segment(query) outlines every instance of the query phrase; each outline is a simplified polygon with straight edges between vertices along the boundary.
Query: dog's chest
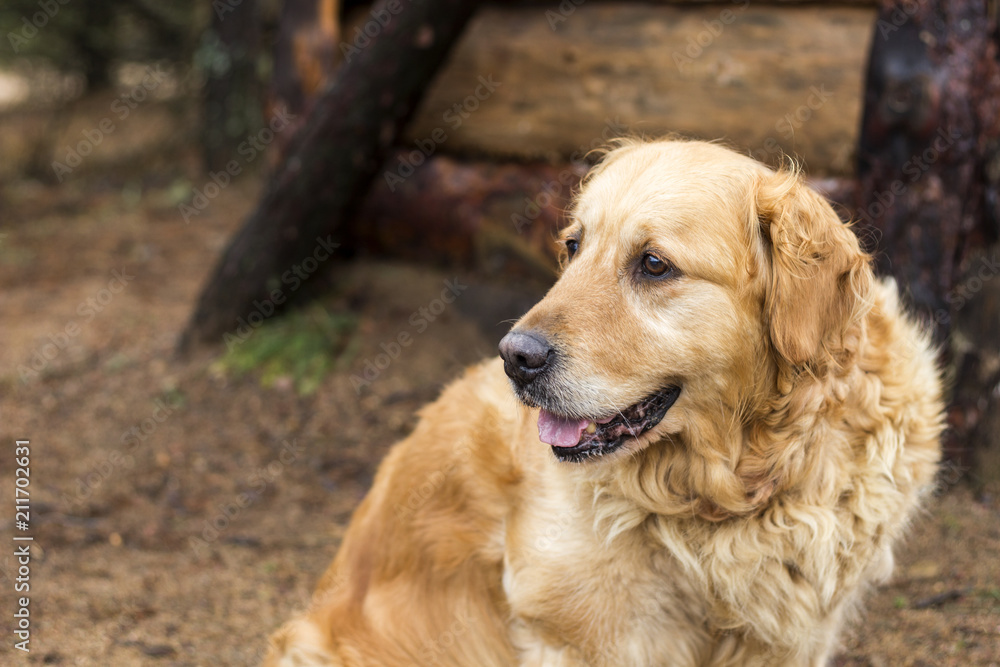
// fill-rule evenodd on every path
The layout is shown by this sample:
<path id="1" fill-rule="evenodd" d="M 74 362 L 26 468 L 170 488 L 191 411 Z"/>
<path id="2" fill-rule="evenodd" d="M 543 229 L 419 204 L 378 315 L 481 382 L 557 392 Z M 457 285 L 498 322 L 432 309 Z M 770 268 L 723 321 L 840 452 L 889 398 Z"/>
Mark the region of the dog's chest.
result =
<path id="1" fill-rule="evenodd" d="M 607 521 L 599 521 L 596 509 L 573 498 L 573 493 L 558 488 L 539 488 L 532 501 L 511 517 L 508 526 L 503 586 L 516 621 L 512 630 L 515 645 L 523 652 L 523 664 L 569 664 L 616 665 L 693 664 L 704 639 L 698 598 L 667 553 L 645 538 L 641 527 L 631 527 L 609 538 Z"/>

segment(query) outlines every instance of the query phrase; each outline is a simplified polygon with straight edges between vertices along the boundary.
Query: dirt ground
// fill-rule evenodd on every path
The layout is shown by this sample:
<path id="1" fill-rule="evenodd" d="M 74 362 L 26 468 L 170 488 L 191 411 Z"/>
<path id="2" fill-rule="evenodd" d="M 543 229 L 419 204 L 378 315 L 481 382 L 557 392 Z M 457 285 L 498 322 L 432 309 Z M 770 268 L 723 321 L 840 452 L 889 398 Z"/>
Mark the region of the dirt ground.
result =
<path id="1" fill-rule="evenodd" d="M 454 271 L 366 260 L 338 263 L 321 281 L 323 307 L 350 324 L 340 333 L 339 359 L 310 393 L 301 391 L 299 370 L 281 366 L 241 374 L 225 361 L 223 343 L 182 360 L 173 351 L 198 292 L 224 243 L 254 202 L 260 183 L 253 175 L 224 189 L 198 219 L 186 224 L 176 205 L 206 178 L 198 173 L 190 136 L 168 131 L 172 111 L 149 107 L 145 134 L 131 138 L 125 126 L 91 162 L 56 186 L 16 176 L 8 159 L 0 160 L 0 311 L 3 315 L 0 378 L 0 487 L 5 498 L 0 516 L 0 664 L 113 665 L 247 665 L 259 663 L 269 633 L 306 602 L 387 448 L 414 426 L 414 412 L 467 364 L 494 353 L 499 321 L 536 292 L 529 286 L 502 284 Z M 899 553 L 895 579 L 873 594 L 864 616 L 853 626 L 835 663 L 842 666 L 924 665 L 1000 665 L 1000 510 L 993 500 L 975 498 L 962 484 L 950 485 L 932 502 Z M 14 537 L 14 440 L 31 439 L 30 654 L 14 650 L 15 577 Z M 44 118 L 25 114 L 5 117 L 0 155 L 22 154 L 25 142 L 48 130 Z M 351 380 L 404 330 L 414 340 L 360 392 Z M 470 288 L 421 330 L 413 318 L 454 278 Z M 57 150 L 107 109 L 107 99 L 81 106 L 54 143 Z"/>

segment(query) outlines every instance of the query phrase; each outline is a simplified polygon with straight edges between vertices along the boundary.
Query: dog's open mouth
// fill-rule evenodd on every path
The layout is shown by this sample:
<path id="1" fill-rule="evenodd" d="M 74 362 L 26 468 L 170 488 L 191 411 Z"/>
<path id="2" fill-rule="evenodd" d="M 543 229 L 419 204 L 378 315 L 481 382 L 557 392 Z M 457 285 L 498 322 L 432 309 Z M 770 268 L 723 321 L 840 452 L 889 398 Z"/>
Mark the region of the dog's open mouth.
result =
<path id="1" fill-rule="evenodd" d="M 563 461 L 577 462 L 591 457 L 605 455 L 618 449 L 631 438 L 637 438 L 657 425 L 680 395 L 680 386 L 670 386 L 609 417 L 596 419 L 576 419 L 557 415 L 544 409 L 540 410 L 538 422 L 539 439 L 551 446 L 556 457 Z"/>

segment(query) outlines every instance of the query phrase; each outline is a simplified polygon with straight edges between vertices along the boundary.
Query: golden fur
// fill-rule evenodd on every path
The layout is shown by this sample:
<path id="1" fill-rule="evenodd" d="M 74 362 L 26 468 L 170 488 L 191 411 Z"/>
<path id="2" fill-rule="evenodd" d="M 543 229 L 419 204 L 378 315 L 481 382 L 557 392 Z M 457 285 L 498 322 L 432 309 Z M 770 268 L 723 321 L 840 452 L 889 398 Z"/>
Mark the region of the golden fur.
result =
<path id="1" fill-rule="evenodd" d="M 564 356 L 553 401 L 575 416 L 607 414 L 633 404 L 670 381 L 683 389 L 658 426 L 606 456 L 577 463 L 559 462 L 535 431 L 539 412 L 517 401 L 499 359 L 472 368 L 423 411 L 417 429 L 386 457 L 308 611 L 274 634 L 269 665 L 344 665 L 568 666 L 823 665 L 835 647 L 839 629 L 867 587 L 891 573 L 893 546 L 934 482 L 942 423 L 941 380 L 927 337 L 902 312 L 894 283 L 877 281 L 853 233 L 794 170 L 775 171 L 715 144 L 671 140 L 650 143 L 624 142 L 591 171 L 564 236 L 579 241 L 579 250 L 549 293 L 515 327 L 556 339 Z M 670 280 L 645 280 L 631 268 L 643 252 L 654 252 L 677 267 Z"/>

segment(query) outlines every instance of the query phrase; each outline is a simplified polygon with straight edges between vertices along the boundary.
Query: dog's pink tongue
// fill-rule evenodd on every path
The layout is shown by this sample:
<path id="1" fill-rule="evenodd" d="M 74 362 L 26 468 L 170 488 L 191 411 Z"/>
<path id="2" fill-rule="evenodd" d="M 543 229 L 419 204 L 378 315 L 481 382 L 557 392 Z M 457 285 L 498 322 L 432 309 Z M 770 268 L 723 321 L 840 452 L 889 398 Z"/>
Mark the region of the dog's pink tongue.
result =
<path id="1" fill-rule="evenodd" d="M 539 411 L 538 426 L 539 437 L 542 442 L 557 447 L 572 447 L 578 444 L 582 433 L 589 423 L 587 420 L 577 420 L 560 417 L 543 409 Z"/>

